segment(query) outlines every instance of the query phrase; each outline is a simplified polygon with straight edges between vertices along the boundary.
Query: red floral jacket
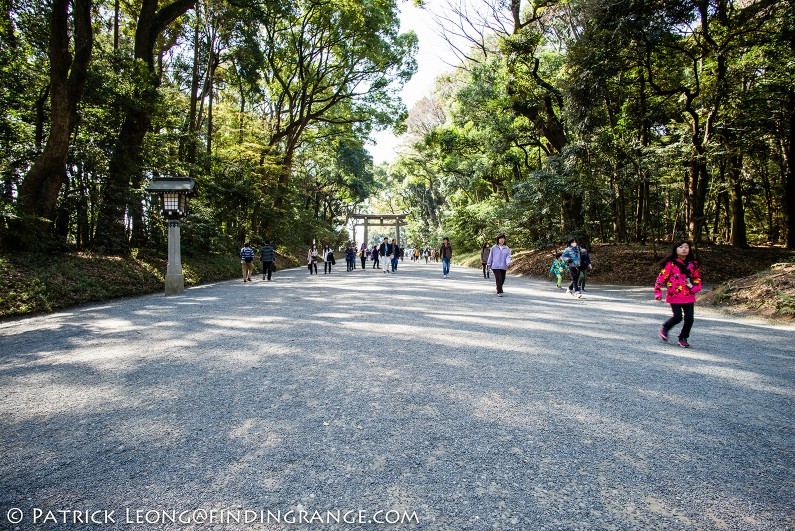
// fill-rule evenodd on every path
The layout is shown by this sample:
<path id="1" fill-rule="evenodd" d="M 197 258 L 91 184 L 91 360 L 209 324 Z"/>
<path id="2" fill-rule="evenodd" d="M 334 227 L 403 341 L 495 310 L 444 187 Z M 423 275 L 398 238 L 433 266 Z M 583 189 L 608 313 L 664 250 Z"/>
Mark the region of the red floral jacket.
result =
<path id="1" fill-rule="evenodd" d="M 693 261 L 686 264 L 678 258 L 673 261 L 669 261 L 662 270 L 657 278 L 655 285 L 655 298 L 661 299 L 663 286 L 665 286 L 667 291 L 666 298 L 666 303 L 677 304 L 682 304 L 695 302 L 695 294 L 699 292 L 702 288 L 702 284 L 697 262 Z M 683 274 L 680 268 L 688 271 L 687 275 Z M 688 275 L 690 282 L 688 285 Z"/>

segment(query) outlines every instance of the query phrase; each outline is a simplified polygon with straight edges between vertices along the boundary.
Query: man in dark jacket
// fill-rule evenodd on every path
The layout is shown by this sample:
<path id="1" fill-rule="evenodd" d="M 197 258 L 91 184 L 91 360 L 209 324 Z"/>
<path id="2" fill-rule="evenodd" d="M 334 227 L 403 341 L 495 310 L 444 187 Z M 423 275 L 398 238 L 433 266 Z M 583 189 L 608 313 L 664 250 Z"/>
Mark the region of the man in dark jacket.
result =
<path id="1" fill-rule="evenodd" d="M 446 236 L 443 240 L 443 243 L 439 250 L 439 255 L 442 261 L 443 269 L 443 274 L 444 278 L 448 278 L 450 269 L 450 263 L 452 256 L 452 248 L 448 238 Z"/>
<path id="2" fill-rule="evenodd" d="M 273 263 L 275 259 L 275 252 L 273 248 L 270 244 L 270 240 L 265 240 L 265 244 L 260 248 L 260 261 L 262 262 L 263 276 L 263 280 L 267 279 L 269 281 L 272 279 L 272 273 Z"/>

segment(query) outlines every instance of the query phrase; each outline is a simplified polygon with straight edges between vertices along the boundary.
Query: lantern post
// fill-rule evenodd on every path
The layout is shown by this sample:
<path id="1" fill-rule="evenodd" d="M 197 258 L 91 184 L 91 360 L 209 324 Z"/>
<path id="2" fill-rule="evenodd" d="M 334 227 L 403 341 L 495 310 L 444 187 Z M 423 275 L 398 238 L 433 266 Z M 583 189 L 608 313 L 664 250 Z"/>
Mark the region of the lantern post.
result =
<path id="1" fill-rule="evenodd" d="M 188 197 L 195 196 L 195 182 L 189 178 L 158 178 L 154 178 L 146 190 L 151 193 L 159 195 L 160 201 L 160 210 L 168 224 L 168 262 L 165 280 L 165 295 L 181 294 L 184 290 L 184 278 L 181 260 L 180 220 L 188 214 Z"/>

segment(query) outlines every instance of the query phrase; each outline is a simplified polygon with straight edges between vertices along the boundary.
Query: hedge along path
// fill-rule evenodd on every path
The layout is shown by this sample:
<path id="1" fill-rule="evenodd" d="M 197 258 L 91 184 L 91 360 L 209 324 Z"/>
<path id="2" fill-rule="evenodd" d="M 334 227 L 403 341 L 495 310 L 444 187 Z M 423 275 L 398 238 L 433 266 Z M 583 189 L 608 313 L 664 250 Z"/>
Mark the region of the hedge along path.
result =
<path id="1" fill-rule="evenodd" d="M 793 328 L 727 316 L 698 306 L 689 350 L 660 342 L 656 335 L 669 307 L 653 301 L 650 288 L 592 287 L 581 300 L 568 297 L 550 283 L 508 276 L 505 298 L 495 297 L 493 280 L 484 280 L 479 270 L 453 266 L 450 279 L 441 279 L 441 265 L 403 262 L 394 276 L 371 269 L 309 276 L 305 268 L 277 271 L 272 282 L 229 281 L 192 288 L 179 297 L 146 296 L 0 324 L 0 512 L 2 522 L 10 508 L 22 508 L 29 528 L 32 508 L 117 511 L 115 528 L 141 528 L 124 522 L 125 510 L 247 510 L 364 511 L 367 519 L 380 510 L 417 516 L 401 527 L 428 529 L 575 527 L 782 528 L 795 526 L 792 494 L 795 490 L 795 356 Z M 271 520 L 252 525 L 230 523 L 227 528 L 282 528 L 286 524 Z M 202 527 L 158 521 L 159 529 Z M 329 527 L 370 528 L 370 524 L 334 524 Z"/>

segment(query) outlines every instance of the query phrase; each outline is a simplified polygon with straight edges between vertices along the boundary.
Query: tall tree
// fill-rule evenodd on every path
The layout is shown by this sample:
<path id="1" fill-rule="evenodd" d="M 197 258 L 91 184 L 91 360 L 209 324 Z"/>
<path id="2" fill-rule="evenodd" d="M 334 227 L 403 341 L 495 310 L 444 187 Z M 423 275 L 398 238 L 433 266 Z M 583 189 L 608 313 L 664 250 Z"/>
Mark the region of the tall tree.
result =
<path id="1" fill-rule="evenodd" d="M 398 34 L 399 23 L 394 2 L 371 3 L 358 0 L 342 3 L 329 0 L 303 0 L 283 9 L 273 9 L 267 12 L 262 25 L 265 38 L 262 47 L 266 63 L 264 73 L 269 92 L 270 115 L 268 153 L 279 153 L 282 167 L 278 179 L 277 208 L 284 200 L 295 153 L 307 128 L 312 124 L 354 124 L 367 133 L 373 128 L 389 125 L 405 113 L 393 90 L 393 82 L 403 83 L 409 79 L 416 69 L 414 57 L 418 40 L 414 34 Z"/>
<path id="2" fill-rule="evenodd" d="M 78 106 L 82 96 L 84 83 L 91 58 L 93 45 L 93 35 L 91 23 L 91 0 L 53 0 L 50 12 L 50 42 L 49 46 L 51 119 L 47 142 L 41 154 L 33 164 L 23 181 L 18 194 L 18 205 L 21 212 L 38 219 L 37 225 L 41 230 L 53 222 L 53 215 L 59 192 L 66 179 L 66 161 L 69 149 L 69 140 L 78 118 Z M 74 49 L 70 52 L 70 3 L 73 22 Z"/>
<path id="3" fill-rule="evenodd" d="M 158 9 L 159 0 L 143 0 L 138 14 L 134 42 L 134 56 L 138 70 L 134 74 L 137 82 L 135 102 L 128 107 L 109 165 L 107 178 L 104 184 L 94 246 L 109 253 L 127 252 L 128 246 L 125 225 L 125 214 L 128 208 L 132 180 L 140 181 L 140 170 L 141 152 L 145 136 L 149 130 L 157 98 L 157 90 L 161 81 L 159 73 L 155 68 L 155 47 L 159 37 L 168 26 L 194 6 L 197 0 L 176 0 Z"/>

